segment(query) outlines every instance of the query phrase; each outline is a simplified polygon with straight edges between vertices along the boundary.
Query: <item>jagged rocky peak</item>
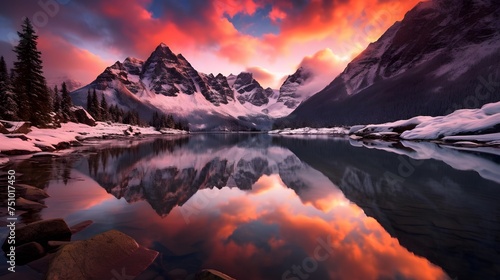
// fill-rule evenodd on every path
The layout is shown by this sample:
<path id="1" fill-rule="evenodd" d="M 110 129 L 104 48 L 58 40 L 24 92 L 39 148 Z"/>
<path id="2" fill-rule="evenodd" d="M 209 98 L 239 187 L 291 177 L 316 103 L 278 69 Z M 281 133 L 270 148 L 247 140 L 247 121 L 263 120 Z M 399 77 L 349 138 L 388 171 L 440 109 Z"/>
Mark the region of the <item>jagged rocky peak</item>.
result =
<path id="1" fill-rule="evenodd" d="M 156 47 L 155 51 L 151 54 L 150 58 L 159 58 L 168 59 L 172 61 L 173 62 L 177 60 L 178 59 L 177 55 L 174 54 L 166 44 L 162 43 Z"/>
<path id="2" fill-rule="evenodd" d="M 196 71 L 187 61 L 183 56 L 174 54 L 167 45 L 161 43 L 150 56 L 144 64 L 140 77 L 148 86 L 150 91 L 167 96 L 176 96 L 181 93 L 190 95 L 196 93 L 196 88 L 194 81 L 201 83 L 201 78 Z M 205 86 L 200 84 L 200 85 L 202 92 Z"/>
<path id="3" fill-rule="evenodd" d="M 120 61 L 116 61 L 113 65 L 106 68 L 96 79 L 93 83 L 94 83 L 94 88 L 98 89 L 99 90 L 104 90 L 109 87 L 111 87 L 111 83 L 116 80 L 123 81 L 127 81 L 128 74 L 127 71 L 124 66 Z"/>
<path id="4" fill-rule="evenodd" d="M 234 87 L 239 87 L 250 84 L 252 82 L 253 78 L 253 74 L 249 72 L 241 72 L 236 78 L 234 85 Z"/>
<path id="5" fill-rule="evenodd" d="M 263 90 L 262 86 L 253 78 L 253 74 L 249 72 L 241 72 L 236 78 L 234 82 L 233 87 L 238 93 L 243 94 L 250 92 L 259 88 Z"/>
<path id="6" fill-rule="evenodd" d="M 231 73 L 231 74 L 226 77 L 227 80 L 230 87 L 233 88 L 235 82 L 237 78 L 237 76 Z"/>
<path id="7" fill-rule="evenodd" d="M 308 70 L 303 67 L 299 67 L 294 74 L 288 76 L 283 85 L 294 83 L 300 85 L 304 83 L 309 80 L 312 76 L 312 75 L 311 71 Z"/>
<path id="8" fill-rule="evenodd" d="M 139 76 L 141 73 L 144 63 L 144 61 L 136 58 L 130 57 L 128 57 L 124 60 L 123 65 L 123 66 L 130 74 Z"/>
<path id="9" fill-rule="evenodd" d="M 261 106 L 269 103 L 269 99 L 262 86 L 253 78 L 253 74 L 249 72 L 243 72 L 238 75 L 234 81 L 233 85 L 233 89 L 238 93 L 237 99 L 243 104 L 248 102 L 256 106 Z"/>
<path id="10" fill-rule="evenodd" d="M 312 72 L 303 67 L 299 67 L 294 74 L 288 76 L 280 88 L 279 93 L 278 102 L 282 102 L 287 108 L 292 109 L 297 107 L 303 100 L 298 96 L 297 92 L 301 86 L 302 86 L 313 77 Z"/>

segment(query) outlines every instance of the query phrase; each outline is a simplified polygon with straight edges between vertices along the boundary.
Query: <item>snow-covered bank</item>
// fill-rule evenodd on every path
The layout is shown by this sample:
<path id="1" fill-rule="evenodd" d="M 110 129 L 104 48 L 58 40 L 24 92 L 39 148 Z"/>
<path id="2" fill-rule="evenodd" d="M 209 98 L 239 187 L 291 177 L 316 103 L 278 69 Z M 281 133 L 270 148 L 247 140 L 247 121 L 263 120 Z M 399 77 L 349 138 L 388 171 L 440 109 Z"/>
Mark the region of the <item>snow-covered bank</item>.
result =
<path id="1" fill-rule="evenodd" d="M 479 143 L 496 145 L 500 144 L 500 102 L 485 104 L 481 109 L 466 109 L 458 110 L 448 115 L 435 117 L 424 116 L 420 116 L 405 120 L 388 123 L 359 126 L 351 128 L 350 134 L 361 137 L 370 137 L 377 138 L 391 133 L 404 140 L 441 140 L 447 142 L 469 141 Z"/>
<path id="2" fill-rule="evenodd" d="M 403 140 L 435 140 L 445 143 L 462 146 L 500 146 L 500 102 L 487 104 L 479 109 L 466 109 L 458 110 L 448 115 L 435 117 L 425 116 L 419 116 L 406 120 L 401 120 L 393 122 L 380 124 L 360 125 L 353 126 L 349 129 L 341 127 L 331 128 L 307 128 L 273 130 L 268 134 L 279 135 L 349 135 L 352 140 L 366 139 Z"/>
<path id="3" fill-rule="evenodd" d="M 189 132 L 173 129 L 164 129 L 160 132 L 151 127 L 141 127 L 115 123 L 110 124 L 103 122 L 97 122 L 97 125 L 92 127 L 84 124 L 72 123 L 61 123 L 61 127 L 56 129 L 41 129 L 33 127 L 31 132 L 24 134 L 0 134 L 0 153 L 7 154 L 21 154 L 34 153 L 44 151 L 51 151 L 62 148 L 68 147 L 86 139 L 96 138 L 115 137 L 119 136 L 124 137 L 132 137 L 142 135 L 180 134 L 186 134 Z"/>
<path id="4" fill-rule="evenodd" d="M 288 128 L 276 130 L 273 130 L 268 132 L 269 134 L 290 135 L 347 135 L 349 131 L 347 128 L 340 127 L 326 128 L 316 128 L 304 127 L 306 128 L 302 128 L 294 129 Z"/>

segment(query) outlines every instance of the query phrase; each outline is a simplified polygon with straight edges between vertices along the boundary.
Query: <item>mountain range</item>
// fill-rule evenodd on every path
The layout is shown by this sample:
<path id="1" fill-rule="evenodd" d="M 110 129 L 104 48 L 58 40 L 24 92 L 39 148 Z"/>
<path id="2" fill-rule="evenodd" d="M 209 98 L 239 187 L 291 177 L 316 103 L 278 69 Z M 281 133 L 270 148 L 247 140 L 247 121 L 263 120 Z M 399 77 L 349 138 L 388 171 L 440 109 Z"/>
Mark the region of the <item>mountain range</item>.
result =
<path id="1" fill-rule="evenodd" d="M 136 58 L 128 57 L 122 62 L 117 62 L 103 71 L 92 83 L 71 93 L 73 101 L 76 105 L 86 106 L 86 97 L 89 90 L 95 89 L 98 94 L 103 94 L 109 104 L 118 106 L 125 110 L 137 110 L 142 119 L 149 120 L 154 112 L 158 111 L 171 114 L 176 118 L 189 122 L 191 130 L 256 130 L 269 129 L 273 118 L 286 116 L 303 101 L 304 96 L 293 95 L 308 78 L 304 71 L 299 69 L 294 75 L 289 76 L 283 85 L 281 90 L 274 90 L 270 88 L 263 88 L 258 81 L 253 78 L 253 73 L 243 72 L 237 75 L 207 74 L 199 72 L 180 54 L 174 54 L 167 45 L 161 43 L 145 61 Z"/>
<path id="2" fill-rule="evenodd" d="M 88 89 L 95 89 L 106 98 L 109 104 L 115 104 L 125 110 L 136 109 L 143 120 L 149 120 L 155 111 L 164 112 L 189 123 L 191 130 L 227 131 L 232 130 L 269 130 L 273 124 L 278 127 L 327 126 L 378 123 L 408 118 L 419 115 L 444 115 L 462 108 L 477 108 L 487 103 L 499 101 L 500 97 L 497 93 L 500 76 L 500 7 L 498 0 L 483 0 L 461 1 L 436 0 L 420 3 L 407 13 L 402 21 L 394 23 L 376 42 L 372 43 L 347 66 L 344 71 L 323 89 L 316 93 L 309 87 L 314 77 L 312 70 L 301 67 L 293 74 L 287 77 L 279 90 L 263 88 L 251 73 L 243 72 L 237 75 L 207 74 L 199 72 L 180 54 L 175 54 L 162 42 L 145 61 L 130 57 L 107 68 L 90 84 L 71 93 L 75 105 L 85 106 Z"/>

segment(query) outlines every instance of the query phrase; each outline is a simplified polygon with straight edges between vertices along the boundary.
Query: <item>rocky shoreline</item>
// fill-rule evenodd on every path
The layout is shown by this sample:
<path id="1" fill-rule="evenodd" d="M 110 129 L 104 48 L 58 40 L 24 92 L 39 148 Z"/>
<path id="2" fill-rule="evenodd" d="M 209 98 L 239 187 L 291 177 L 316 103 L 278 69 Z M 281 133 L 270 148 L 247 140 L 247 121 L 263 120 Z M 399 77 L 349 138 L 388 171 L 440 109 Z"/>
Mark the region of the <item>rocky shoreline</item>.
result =
<path id="1" fill-rule="evenodd" d="M 63 279 L 85 280 L 90 279 L 114 279 L 118 276 L 123 276 L 127 279 L 134 279 L 139 276 L 145 279 L 150 279 L 146 276 L 140 276 L 155 260 L 160 253 L 139 245 L 133 238 L 117 230 L 110 230 L 96 235 L 86 240 L 71 241 L 72 236 L 92 225 L 93 221 L 85 221 L 69 227 L 63 219 L 49 219 L 34 222 L 14 230 L 16 245 L 9 245 L 8 239 L 3 243 L 2 248 L 9 264 L 14 271 L 19 266 L 28 266 L 42 279 L 52 280 Z M 202 269 L 195 274 L 194 280 L 234 280 L 234 278 L 213 269 Z"/>
<path id="2" fill-rule="evenodd" d="M 35 127 L 21 133 L 10 133 L 0 134 L 0 164 L 7 161 L 5 156 L 12 156 L 42 153 L 52 153 L 63 150 L 84 145 L 86 141 L 118 139 L 127 139 L 142 138 L 150 136 L 173 135 L 185 135 L 190 132 L 174 129 L 163 129 L 158 131 L 151 127 L 143 127 L 112 123 L 98 122 L 96 126 L 89 126 L 84 124 L 70 123 L 62 124 L 62 128 L 52 129 L 39 129 Z"/>

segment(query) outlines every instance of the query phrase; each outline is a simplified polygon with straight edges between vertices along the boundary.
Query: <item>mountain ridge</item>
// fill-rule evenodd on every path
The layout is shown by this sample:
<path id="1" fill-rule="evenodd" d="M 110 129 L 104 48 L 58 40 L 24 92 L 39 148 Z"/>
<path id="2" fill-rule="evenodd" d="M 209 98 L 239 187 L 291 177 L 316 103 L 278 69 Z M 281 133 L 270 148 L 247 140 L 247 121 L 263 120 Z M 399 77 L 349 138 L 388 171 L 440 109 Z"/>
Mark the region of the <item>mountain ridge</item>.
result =
<path id="1" fill-rule="evenodd" d="M 131 57 L 127 57 L 123 62 L 118 61 L 108 67 L 90 84 L 71 93 L 73 100 L 76 105 L 86 106 L 86 96 L 89 90 L 95 89 L 99 95 L 103 95 L 109 105 L 115 105 L 125 110 L 136 110 L 144 121 L 148 121 L 155 111 L 171 114 L 176 118 L 191 123 L 191 130 L 267 130 L 271 128 L 272 118 L 285 116 L 291 112 L 294 107 L 286 104 L 284 99 L 279 99 L 281 92 L 268 88 L 263 88 L 250 72 L 242 72 L 238 75 L 208 74 L 197 71 L 182 54 L 175 54 L 165 43 L 160 43 L 146 60 Z M 297 105 L 303 100 L 296 100 Z"/>

